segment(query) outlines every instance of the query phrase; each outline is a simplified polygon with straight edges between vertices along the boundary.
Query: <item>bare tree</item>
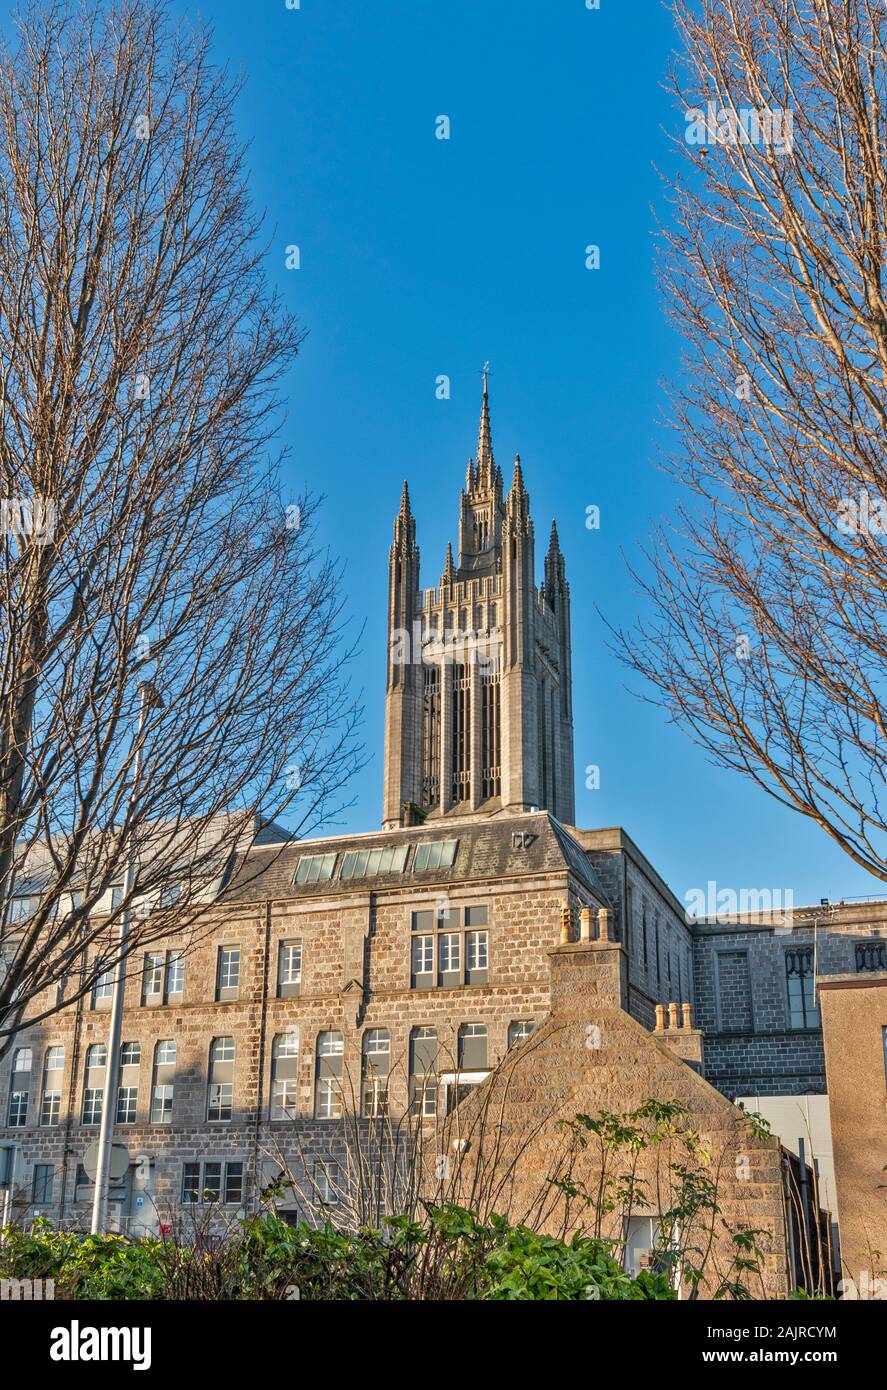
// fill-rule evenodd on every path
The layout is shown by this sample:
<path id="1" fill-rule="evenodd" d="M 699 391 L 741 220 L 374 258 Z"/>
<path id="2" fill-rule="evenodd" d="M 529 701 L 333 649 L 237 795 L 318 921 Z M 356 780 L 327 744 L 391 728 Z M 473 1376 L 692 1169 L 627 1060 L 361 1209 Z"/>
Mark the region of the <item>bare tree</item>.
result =
<path id="1" fill-rule="evenodd" d="M 113 922 L 132 907 L 132 948 L 196 920 L 234 854 L 289 807 L 302 834 L 331 814 L 356 760 L 355 709 L 346 690 L 338 566 L 317 547 L 310 494 L 288 501 L 279 478 L 280 379 L 304 335 L 262 277 L 260 230 L 245 187 L 244 154 L 231 125 L 238 85 L 211 62 L 209 34 L 171 25 L 164 5 L 123 0 L 107 5 L 33 4 L 17 15 L 12 48 L 0 52 L 0 452 L 4 520 L 0 589 L 0 1050 L 28 1007 L 32 1019 L 54 1011 L 64 982 L 67 1004 L 115 962 Z M 102 915 L 133 854 L 137 865 L 136 891 L 115 896 L 112 916 Z"/>
<path id="2" fill-rule="evenodd" d="M 664 234 L 661 279 L 668 308 L 687 345 L 681 382 L 672 395 L 683 448 L 671 466 L 692 496 L 672 530 L 658 530 L 640 583 L 651 605 L 634 633 L 620 633 L 620 654 L 653 686 L 653 696 L 721 765 L 741 771 L 783 804 L 814 820 L 862 868 L 887 879 L 887 822 L 884 803 L 887 534 L 887 314 L 884 259 L 887 246 L 887 13 L 879 0 L 678 0 L 673 9 L 684 50 L 671 81 L 685 127 L 679 140 L 689 171 L 671 181 L 675 218 Z"/>

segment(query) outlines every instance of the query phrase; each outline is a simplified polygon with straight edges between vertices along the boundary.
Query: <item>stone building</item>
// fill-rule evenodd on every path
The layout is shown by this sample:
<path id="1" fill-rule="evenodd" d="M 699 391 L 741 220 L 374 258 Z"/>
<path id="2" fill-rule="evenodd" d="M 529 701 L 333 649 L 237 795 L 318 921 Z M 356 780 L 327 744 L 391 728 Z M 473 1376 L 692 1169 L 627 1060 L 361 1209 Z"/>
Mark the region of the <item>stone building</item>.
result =
<path id="1" fill-rule="evenodd" d="M 112 1213 L 133 1228 L 155 1229 L 212 1199 L 232 1211 L 254 1210 L 263 1186 L 286 1161 L 333 1204 L 349 1116 L 366 1126 L 382 1116 L 408 1115 L 418 1127 L 438 1125 L 494 1086 L 535 1030 L 550 1026 L 564 947 L 591 970 L 602 948 L 615 963 L 606 997 L 587 990 L 582 1009 L 611 1039 L 602 1052 L 579 1054 L 585 1069 L 558 1093 L 613 1110 L 630 1108 L 646 1085 L 684 1098 L 695 1116 L 724 1134 L 745 1123 L 735 1100 L 770 1113 L 776 1134 L 793 1150 L 817 1104 L 828 1105 L 816 982 L 825 971 L 887 978 L 887 903 L 796 911 L 792 922 L 773 912 L 694 922 L 625 830 L 574 827 L 569 587 L 555 527 L 537 588 L 530 498 L 518 460 L 507 496 L 494 458 L 485 380 L 478 443 L 459 501 L 458 563 L 449 550 L 438 587 L 421 590 L 415 520 L 405 486 L 390 555 L 383 830 L 302 842 L 271 833 L 228 868 L 194 933 L 176 935 L 128 964 L 115 1137 L 129 1152 L 129 1168 L 111 1191 Z M 16 1210 L 74 1224 L 87 1219 L 93 1192 L 83 1158 L 99 1132 L 111 983 L 101 979 L 89 996 L 39 1022 L 36 1004 L 0 1069 L 0 1143 L 13 1153 Z M 773 1142 L 759 1143 L 746 1125 L 744 1143 L 761 1186 L 733 1191 L 736 1210 L 752 1195 L 777 1257 L 786 1245 Z M 827 1136 L 805 1154 L 828 1168 Z"/>
<path id="2" fill-rule="evenodd" d="M 554 522 L 541 587 L 535 585 L 534 524 L 518 455 L 508 496 L 503 494 L 503 475 L 493 456 L 486 373 L 476 459 L 470 459 L 459 505 L 457 564 L 449 545 L 438 587 L 421 590 L 416 529 L 405 482 L 389 560 L 389 629 L 385 744 L 383 825 L 388 829 L 422 819 L 548 808 L 564 824 L 574 820 L 572 707 L 569 588 Z"/>

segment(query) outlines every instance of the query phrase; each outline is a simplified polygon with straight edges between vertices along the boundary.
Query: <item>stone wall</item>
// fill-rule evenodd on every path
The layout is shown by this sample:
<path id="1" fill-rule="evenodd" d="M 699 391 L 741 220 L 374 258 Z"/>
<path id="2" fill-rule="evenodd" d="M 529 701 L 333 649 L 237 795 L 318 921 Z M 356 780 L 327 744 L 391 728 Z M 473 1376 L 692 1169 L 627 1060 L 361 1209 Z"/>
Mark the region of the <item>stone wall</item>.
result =
<path id="1" fill-rule="evenodd" d="M 651 1099 L 681 1102 L 688 1110 L 687 1124 L 700 1135 L 712 1161 L 706 1170 L 715 1183 L 721 1215 L 714 1221 L 711 1252 L 701 1290 L 710 1297 L 731 1274 L 735 1250 L 726 1227 L 764 1230 L 763 1284 L 752 1278 L 754 1297 L 786 1297 L 787 1285 L 779 1143 L 774 1138 L 757 1136 L 744 1116 L 673 1051 L 660 1034 L 651 1034 L 617 1006 L 627 961 L 621 944 L 594 943 L 562 946 L 551 953 L 552 1017 L 455 1113 L 446 1136 L 443 1154 L 457 1170 L 447 1190 L 452 1199 L 466 1201 L 475 1190 L 490 1191 L 496 1171 L 501 1175 L 491 1206 L 515 1220 L 526 1220 L 552 1234 L 594 1230 L 594 1208 L 552 1186 L 551 1178 L 566 1180 L 594 1195 L 601 1166 L 597 1141 L 590 1135 L 587 1148 L 571 1151 L 561 1123 L 582 1114 L 594 1117 L 604 1110 L 625 1115 Z M 637 1209 L 636 1214 L 663 1216 L 676 1191 L 673 1164 L 682 1158 L 680 1143 L 673 1141 L 641 1155 L 638 1171 L 650 1194 L 660 1190 L 659 1204 Z M 602 1234 L 620 1239 L 623 1231 L 619 1212 L 603 1220 Z M 623 1172 L 626 1162 L 623 1154 L 610 1171 Z M 700 1233 L 709 1218 L 700 1216 Z"/>

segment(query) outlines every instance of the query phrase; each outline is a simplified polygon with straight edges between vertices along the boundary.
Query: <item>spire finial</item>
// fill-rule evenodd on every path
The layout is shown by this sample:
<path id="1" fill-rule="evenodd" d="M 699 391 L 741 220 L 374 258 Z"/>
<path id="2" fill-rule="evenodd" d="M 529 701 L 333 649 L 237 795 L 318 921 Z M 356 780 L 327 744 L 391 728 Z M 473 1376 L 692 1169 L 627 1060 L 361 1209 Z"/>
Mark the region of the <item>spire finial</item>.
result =
<path id="1" fill-rule="evenodd" d="M 403 515 L 409 515 L 411 511 L 409 494 L 407 481 L 405 479 L 403 482 L 400 506 L 400 513 Z"/>
<path id="2" fill-rule="evenodd" d="M 552 519 L 550 539 L 550 549 L 553 553 L 559 550 L 559 538 L 557 529 L 556 520 Z"/>
<path id="3" fill-rule="evenodd" d="M 482 368 L 483 384 L 483 391 L 477 450 L 477 482 L 479 487 L 491 487 L 493 478 L 494 462 L 491 434 L 488 391 L 488 377 L 491 371 L 488 360 Z"/>
<path id="4" fill-rule="evenodd" d="M 451 582 L 454 572 L 454 560 L 451 542 L 448 541 L 443 578 L 444 582 Z"/>

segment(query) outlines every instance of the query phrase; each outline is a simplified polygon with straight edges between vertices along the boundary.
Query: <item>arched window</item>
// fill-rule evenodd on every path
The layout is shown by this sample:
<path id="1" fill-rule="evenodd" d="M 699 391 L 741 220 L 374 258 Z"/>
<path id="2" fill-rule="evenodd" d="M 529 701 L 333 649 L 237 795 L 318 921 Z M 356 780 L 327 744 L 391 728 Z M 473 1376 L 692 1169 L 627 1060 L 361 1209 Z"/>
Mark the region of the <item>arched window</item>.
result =
<path id="1" fill-rule="evenodd" d="M 272 1046 L 272 1085 L 271 1120 L 291 1120 L 297 1117 L 297 1095 L 299 1044 L 299 1035 L 297 1029 L 275 1036 Z"/>
<path id="2" fill-rule="evenodd" d="M 365 1118 L 382 1118 L 388 1114 L 388 1104 L 390 1061 L 390 1035 L 387 1029 L 369 1029 L 363 1034 L 362 1049 L 362 1110 Z"/>
<path id="3" fill-rule="evenodd" d="M 420 1027 L 412 1030 L 410 1036 L 409 1067 L 409 1093 L 411 1114 L 431 1119 L 436 1113 L 437 1089 L 437 1062 L 438 1044 L 436 1028 Z"/>
<path id="4" fill-rule="evenodd" d="M 13 1058 L 7 1122 L 9 1127 L 22 1127 L 26 1125 L 33 1063 L 33 1050 L 29 1047 L 16 1049 Z"/>
<path id="5" fill-rule="evenodd" d="M 324 1032 L 318 1035 L 316 1046 L 315 1087 L 315 1119 L 331 1119 L 340 1118 L 342 1114 L 342 1079 L 344 1046 L 341 1032 Z"/>
<path id="6" fill-rule="evenodd" d="M 123 1042 L 121 1047 L 119 1084 L 117 1097 L 116 1124 L 128 1124 L 135 1123 L 137 1116 L 138 1091 L 141 1054 L 140 1042 Z"/>
<path id="7" fill-rule="evenodd" d="M 233 1074 L 235 1058 L 235 1048 L 234 1039 L 230 1037 L 221 1037 L 213 1040 L 210 1050 L 210 1060 L 208 1084 L 207 1121 L 230 1121 L 232 1117 L 233 1097 Z"/>
<path id="8" fill-rule="evenodd" d="M 535 1026 L 533 1022 L 529 1020 L 518 1020 L 510 1023 L 508 1031 L 508 1046 L 509 1050 L 523 1043 L 531 1034 Z"/>
<path id="9" fill-rule="evenodd" d="M 487 1059 L 487 1026 L 479 1023 L 467 1023 L 460 1026 L 458 1034 L 458 1070 L 469 1072 L 486 1069 L 488 1064 Z"/>
<path id="10" fill-rule="evenodd" d="M 160 1040 L 155 1044 L 153 1065 L 151 1111 L 150 1118 L 152 1124 L 171 1124 L 174 1089 L 174 1080 L 177 1055 L 177 1045 L 175 1040 Z"/>
<path id="11" fill-rule="evenodd" d="M 106 1059 L 106 1049 L 104 1044 L 97 1043 L 89 1046 L 86 1053 L 85 1065 L 82 1120 L 83 1125 L 99 1125 L 101 1118 L 103 1101 Z"/>
<path id="12" fill-rule="evenodd" d="M 40 1125 L 50 1127 L 59 1124 L 64 1064 L 64 1049 L 61 1045 L 48 1048 L 45 1055 L 43 1077 L 43 1088 L 41 1104 Z"/>

